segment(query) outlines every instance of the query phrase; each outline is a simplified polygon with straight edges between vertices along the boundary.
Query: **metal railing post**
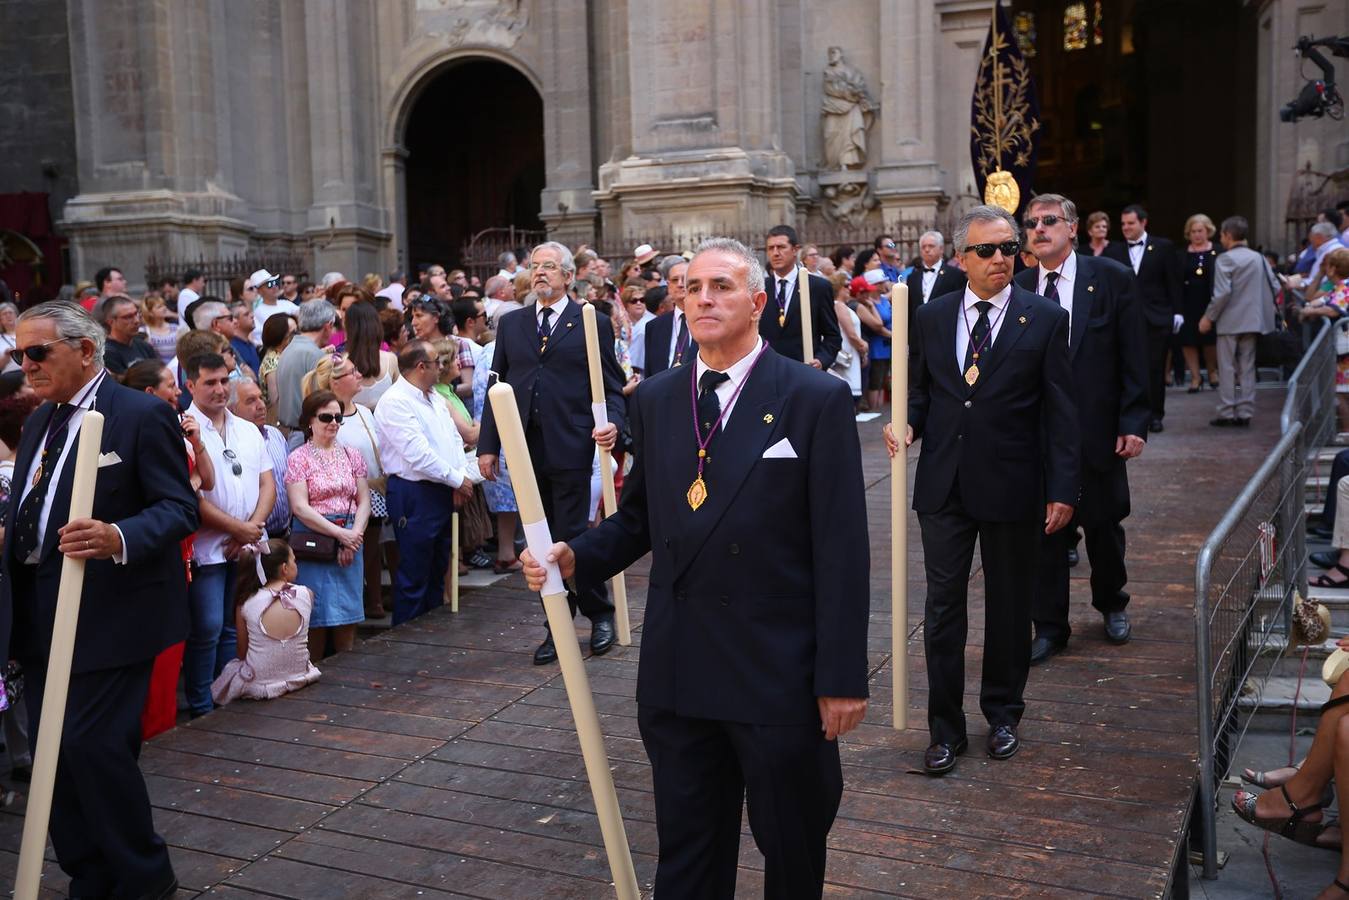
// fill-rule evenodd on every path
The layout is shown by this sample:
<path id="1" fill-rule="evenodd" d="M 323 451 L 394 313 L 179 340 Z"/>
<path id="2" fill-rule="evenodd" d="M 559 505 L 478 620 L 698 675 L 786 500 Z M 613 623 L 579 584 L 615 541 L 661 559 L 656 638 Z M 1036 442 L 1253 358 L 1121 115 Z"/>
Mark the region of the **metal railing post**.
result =
<path id="1" fill-rule="evenodd" d="M 1200 551 L 1196 568 L 1196 597 L 1195 610 L 1198 726 L 1200 753 L 1199 823 L 1203 860 L 1202 876 L 1206 879 L 1215 879 L 1217 875 L 1217 853 L 1215 781 L 1213 752 L 1214 736 L 1210 630 L 1208 603 L 1213 557 L 1217 545 L 1210 540 Z"/>

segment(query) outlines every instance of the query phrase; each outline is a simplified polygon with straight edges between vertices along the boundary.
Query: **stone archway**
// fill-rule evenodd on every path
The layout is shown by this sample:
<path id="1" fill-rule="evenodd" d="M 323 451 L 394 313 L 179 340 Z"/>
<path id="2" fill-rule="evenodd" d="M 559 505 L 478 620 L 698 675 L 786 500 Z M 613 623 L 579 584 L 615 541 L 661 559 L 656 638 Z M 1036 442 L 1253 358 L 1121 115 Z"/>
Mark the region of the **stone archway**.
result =
<path id="1" fill-rule="evenodd" d="M 414 270 L 419 265 L 437 261 L 450 267 L 458 262 L 462 244 L 475 232 L 493 226 L 539 227 L 540 197 L 545 185 L 545 162 L 543 100 L 532 79 L 515 66 L 487 55 L 463 55 L 445 62 L 417 80 L 406 93 L 394 123 L 397 164 L 394 213 L 400 235 L 398 265 Z"/>

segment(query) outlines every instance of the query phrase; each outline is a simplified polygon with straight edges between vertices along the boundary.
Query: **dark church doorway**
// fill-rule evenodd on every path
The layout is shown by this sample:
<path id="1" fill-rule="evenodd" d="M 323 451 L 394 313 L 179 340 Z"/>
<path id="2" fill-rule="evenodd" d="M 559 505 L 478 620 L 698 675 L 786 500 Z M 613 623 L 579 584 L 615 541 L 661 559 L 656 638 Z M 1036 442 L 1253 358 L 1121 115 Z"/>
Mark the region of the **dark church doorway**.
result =
<path id="1" fill-rule="evenodd" d="M 524 228 L 540 228 L 540 197 L 545 185 L 543 104 L 540 96 L 526 76 L 505 63 L 480 58 L 454 62 L 435 74 L 414 102 L 409 114 L 403 142 L 408 154 L 405 165 L 408 226 L 409 269 L 435 262 L 451 267 L 459 264 L 463 244 L 475 233 L 486 228 L 513 225 Z"/>
<path id="2" fill-rule="evenodd" d="M 1254 215 L 1256 14 L 1244 0 L 1013 0 L 1009 12 L 1023 52 L 1029 48 L 1044 127 L 1033 189 L 1065 194 L 1074 200 L 1082 216 L 1099 209 L 1110 213 L 1112 237 L 1119 238 L 1118 213 L 1128 203 L 1142 203 L 1150 214 L 1149 232 L 1183 243 L 1182 226 L 1189 214 L 1204 212 L 1216 222 L 1231 214 Z"/>

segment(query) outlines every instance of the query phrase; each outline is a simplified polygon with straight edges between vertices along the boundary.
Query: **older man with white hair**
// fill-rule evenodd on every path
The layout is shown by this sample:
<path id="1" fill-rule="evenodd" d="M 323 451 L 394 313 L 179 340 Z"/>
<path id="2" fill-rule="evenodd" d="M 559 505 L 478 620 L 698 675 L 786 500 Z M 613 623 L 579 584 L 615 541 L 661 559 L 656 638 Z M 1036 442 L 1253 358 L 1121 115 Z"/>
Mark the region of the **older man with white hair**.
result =
<path id="1" fill-rule="evenodd" d="M 1345 245 L 1341 242 L 1338 230 L 1335 225 L 1329 222 L 1318 222 L 1311 227 L 1308 234 L 1308 245 L 1314 249 L 1314 260 L 1306 285 L 1306 300 L 1316 299 L 1327 292 L 1322 289 L 1323 275 L 1322 264 L 1326 256 L 1335 250 L 1344 248 Z"/>
<path id="2" fill-rule="evenodd" d="M 303 398 L 300 384 L 303 378 L 317 363 L 329 345 L 335 325 L 336 310 L 326 299 L 316 298 L 301 305 L 298 317 L 298 331 L 282 353 L 276 368 L 276 381 L 278 394 L 277 413 L 280 425 L 290 431 L 297 428 Z"/>
<path id="3" fill-rule="evenodd" d="M 918 307 L 948 293 L 963 290 L 967 281 L 965 273 L 958 268 L 947 263 L 944 254 L 945 247 L 943 233 L 934 230 L 923 233 L 919 240 L 920 265 L 914 267 L 907 279 L 910 319 Z"/>

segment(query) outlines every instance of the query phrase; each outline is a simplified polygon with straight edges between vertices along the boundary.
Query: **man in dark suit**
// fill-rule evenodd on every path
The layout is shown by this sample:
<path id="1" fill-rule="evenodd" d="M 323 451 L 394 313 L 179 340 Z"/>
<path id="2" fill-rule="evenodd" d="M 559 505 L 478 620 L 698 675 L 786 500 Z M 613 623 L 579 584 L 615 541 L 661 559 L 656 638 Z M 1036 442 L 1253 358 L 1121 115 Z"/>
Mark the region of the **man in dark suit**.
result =
<path id="1" fill-rule="evenodd" d="M 662 898 L 730 898 L 734 897 L 742 806 L 747 795 L 750 828 L 765 859 L 765 897 L 820 897 L 823 886 L 827 837 L 841 797 L 842 779 L 836 738 L 862 721 L 867 697 L 868 545 L 860 451 L 846 384 L 787 360 L 762 343 L 755 324 L 766 304 L 762 270 L 751 250 L 728 238 L 704 242 L 689 267 L 686 311 L 700 348 L 697 361 L 644 382 L 633 396 L 634 467 L 626 482 L 618 514 L 569 544 L 556 544 L 548 553 L 566 576 L 599 581 L 653 551 L 637 689 L 639 728 L 652 764 L 659 852 L 654 892 Z M 530 585 L 540 588 L 545 570 L 523 554 Z"/>
<path id="2" fill-rule="evenodd" d="M 921 528 L 927 583 L 925 638 L 931 744 L 924 757 L 924 769 L 933 776 L 948 773 L 968 746 L 963 701 L 968 582 L 976 538 L 981 549 L 985 580 L 985 642 L 980 707 L 990 726 L 986 750 L 993 759 L 1007 759 L 1019 749 L 1017 727 L 1024 711 L 1023 691 L 1029 667 L 1032 605 L 1041 532 L 1052 535 L 1070 521 L 1078 496 L 1079 441 L 1068 354 L 1068 313 L 1057 305 L 1011 284 L 1013 263 L 1020 250 L 1016 221 L 999 207 L 978 206 L 963 216 L 954 239 L 969 281 L 964 291 L 943 296 L 918 308 L 910 335 L 911 380 L 907 442 L 923 438 L 912 500 Z"/>
<path id="3" fill-rule="evenodd" d="M 1121 225 L 1126 242 L 1109 244 L 1103 254 L 1127 266 L 1135 273 L 1145 321 L 1148 357 L 1147 365 L 1149 400 L 1151 411 L 1150 432 L 1162 432 L 1165 409 L 1165 370 L 1167 353 L 1171 336 L 1178 332 L 1184 320 L 1182 306 L 1181 275 L 1178 256 L 1171 241 L 1147 233 L 1147 211 L 1138 204 L 1125 207 L 1121 215 Z"/>
<path id="4" fill-rule="evenodd" d="M 767 287 L 769 295 L 767 306 L 758 324 L 759 334 L 777 353 L 790 359 L 801 360 L 803 347 L 801 330 L 799 278 L 808 276 L 815 355 L 807 364 L 827 372 L 833 364 L 843 343 L 834 304 L 833 288 L 825 278 L 807 273 L 797 264 L 799 243 L 795 229 L 787 225 L 777 225 L 769 231 L 766 243 L 766 254 L 770 269 Z"/>
<path id="5" fill-rule="evenodd" d="M 583 533 L 589 527 L 590 483 L 596 445 L 612 450 L 625 418 L 622 371 L 615 356 L 613 328 L 607 316 L 597 316 L 598 337 L 608 421 L 604 429 L 595 428 L 592 410 L 587 349 L 580 304 L 567 298 L 575 273 L 571 251 L 554 241 L 538 245 L 531 255 L 531 284 L 535 302 L 500 318 L 492 370 L 514 389 L 551 533 L 565 540 Z M 578 609 L 592 621 L 590 647 L 596 656 L 607 652 L 614 642 L 614 606 L 602 581 L 582 585 L 568 596 L 573 617 Z M 495 480 L 500 443 L 490 405 L 484 408 L 478 451 L 479 467 L 485 478 Z M 557 660 L 552 636 L 549 632 L 534 654 L 534 664 L 543 665 Z"/>
<path id="6" fill-rule="evenodd" d="M 64 556 L 87 560 L 49 831 L 61 868 L 71 876 L 71 896 L 170 897 L 178 887 L 164 842 L 155 834 L 148 795 L 137 762 L 141 744 L 140 718 L 156 653 L 186 638 L 188 627 L 186 575 L 178 543 L 198 526 L 197 500 L 189 483 L 182 435 L 169 406 L 149 395 L 122 387 L 102 368 L 104 330 L 74 304 L 52 302 L 33 307 L 19 318 L 15 339 L 29 383 L 45 401 L 25 424 L 17 450 L 14 474 L 15 495 L 4 521 L 3 567 L 5 591 L 0 636 L 26 671 L 30 745 L 36 748 Z M 76 450 L 87 409 L 105 415 L 92 517 L 69 520 Z"/>
<path id="7" fill-rule="evenodd" d="M 1064 648 L 1070 635 L 1068 554 L 1076 525 L 1083 527 L 1090 564 L 1093 606 L 1104 616 L 1106 640 L 1120 645 L 1131 637 L 1127 606 L 1124 532 L 1121 523 L 1130 510 L 1126 462 L 1143 451 L 1150 415 L 1147 392 L 1146 337 L 1134 276 L 1115 260 L 1073 252 L 1078 223 L 1075 204 L 1063 195 L 1045 194 L 1034 197 L 1026 207 L 1024 226 L 1039 265 L 1016 275 L 1015 284 L 1059 304 L 1070 314 L 1069 347 L 1081 439 L 1081 495 L 1071 527 L 1046 537 L 1041 547 L 1039 581 L 1032 616 L 1035 628 L 1030 664 L 1039 664 Z"/>
<path id="8" fill-rule="evenodd" d="M 685 290 L 685 279 L 689 264 L 680 256 L 671 256 L 663 260 L 660 267 L 668 285 L 668 296 L 672 300 L 674 309 L 647 323 L 644 330 L 642 367 L 643 375 L 648 378 L 665 370 L 679 366 L 697 357 L 697 343 L 691 337 L 684 312 Z"/>
<path id="9" fill-rule="evenodd" d="M 909 320 L 911 321 L 919 306 L 946 294 L 963 290 L 967 281 L 965 273 L 954 266 L 948 264 L 944 257 L 944 236 L 936 230 L 924 233 L 919 240 L 920 265 L 914 267 L 907 279 L 909 306 Z"/>

